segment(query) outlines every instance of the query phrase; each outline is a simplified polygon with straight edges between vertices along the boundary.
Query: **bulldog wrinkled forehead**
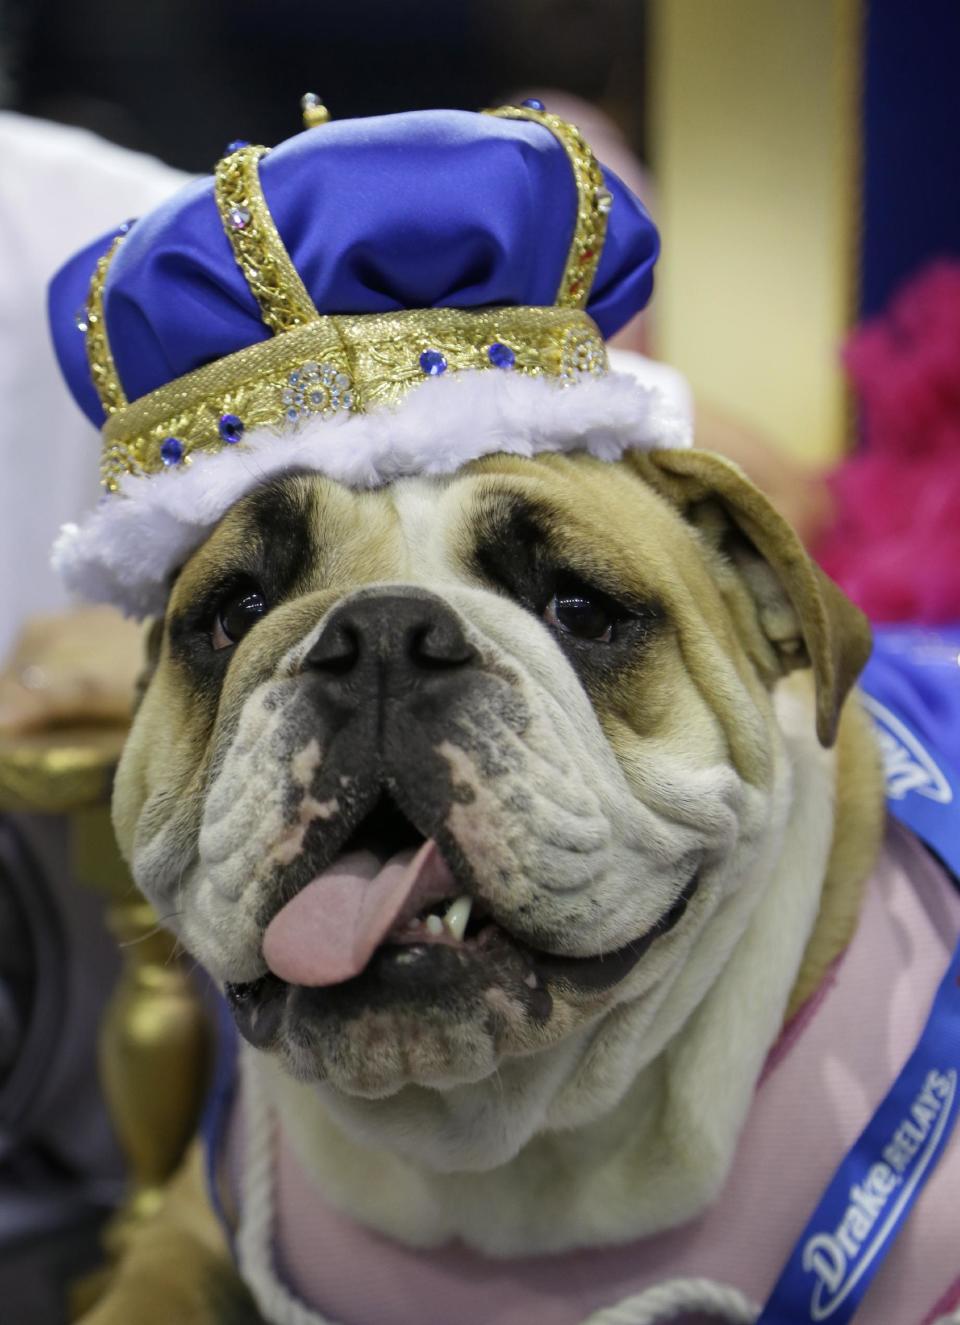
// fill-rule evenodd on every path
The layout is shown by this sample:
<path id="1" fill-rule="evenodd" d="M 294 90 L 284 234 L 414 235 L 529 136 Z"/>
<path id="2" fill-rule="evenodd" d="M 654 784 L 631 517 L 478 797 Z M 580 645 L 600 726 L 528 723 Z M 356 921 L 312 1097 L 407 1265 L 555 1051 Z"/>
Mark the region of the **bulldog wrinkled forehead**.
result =
<path id="1" fill-rule="evenodd" d="M 197 574 L 218 574 L 218 562 L 269 550 L 277 569 L 263 571 L 279 581 L 290 564 L 290 588 L 305 585 L 304 568 L 312 567 L 322 588 L 411 578 L 429 586 L 462 574 L 518 596 L 544 591 L 529 567 L 550 563 L 576 571 L 597 588 L 645 611 L 666 609 L 672 631 L 696 632 L 705 616 L 722 639 L 734 632 L 766 686 L 796 667 L 812 665 L 818 693 L 818 731 L 824 743 L 831 741 L 842 703 L 870 651 L 869 631 L 863 616 L 812 563 L 794 533 L 734 466 L 705 452 L 630 453 L 618 467 L 586 457 L 540 456 L 535 461 L 500 455 L 469 463 L 456 476 L 422 482 L 402 481 L 378 493 L 352 493 L 324 479 L 301 477 L 269 484 L 237 507 L 191 564 L 173 596 L 175 604 Z M 744 604 L 729 618 L 734 592 Z M 733 758 L 749 757 L 733 739 Z M 278 545 L 274 536 L 278 527 L 286 532 Z M 685 649 L 694 667 L 697 649 Z"/>
<path id="2" fill-rule="evenodd" d="M 637 520 L 636 501 L 642 486 L 624 473 L 619 484 L 606 465 L 546 456 L 534 462 L 498 456 L 472 463 L 453 476 L 400 480 L 384 490 L 359 494 L 319 476 L 298 475 L 269 482 L 235 505 L 180 575 L 173 588 L 168 613 L 174 634 L 181 618 L 193 622 L 214 595 L 222 595 L 238 575 L 259 583 L 271 608 L 317 594 L 313 610 L 323 613 L 336 598 L 375 583 L 420 586 L 439 593 L 464 584 L 492 589 L 539 616 L 561 572 L 578 573 L 609 598 L 617 596 L 654 620 L 660 610 L 658 585 L 675 592 L 678 583 L 655 552 L 673 544 L 676 556 L 689 549 L 690 537 L 680 520 L 649 490 L 647 518 Z M 618 504 L 635 525 L 628 540 L 612 534 L 610 521 L 618 517 Z"/>

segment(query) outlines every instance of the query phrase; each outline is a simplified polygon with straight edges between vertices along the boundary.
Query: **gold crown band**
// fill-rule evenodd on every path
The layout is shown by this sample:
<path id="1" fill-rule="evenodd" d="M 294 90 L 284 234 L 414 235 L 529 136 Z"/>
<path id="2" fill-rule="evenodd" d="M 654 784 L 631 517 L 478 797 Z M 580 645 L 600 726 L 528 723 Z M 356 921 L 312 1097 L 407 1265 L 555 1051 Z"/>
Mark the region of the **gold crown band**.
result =
<path id="1" fill-rule="evenodd" d="M 85 347 L 93 383 L 105 414 L 109 417 L 117 410 L 127 405 L 127 399 L 118 376 L 109 342 L 103 304 L 103 288 L 111 263 L 125 236 L 125 232 L 116 236 L 107 252 L 97 261 L 91 281 L 85 311 Z"/>
<path id="2" fill-rule="evenodd" d="M 261 146 L 245 146 L 219 161 L 215 170 L 215 198 L 222 222 L 238 265 L 259 307 L 262 320 L 275 334 L 285 332 L 314 321 L 320 316 L 284 245 L 265 200 L 259 176 L 258 162 L 269 150 Z"/>
<path id="3" fill-rule="evenodd" d="M 498 118 L 525 119 L 539 124 L 551 131 L 561 144 L 570 160 L 577 192 L 577 211 L 573 235 L 565 267 L 555 300 L 557 307 L 585 309 L 602 254 L 613 196 L 606 187 L 602 171 L 586 140 L 577 127 L 557 116 L 531 106 L 503 106 L 483 112 Z"/>
<path id="4" fill-rule="evenodd" d="M 189 461 L 192 454 L 228 449 L 253 429 L 266 429 L 282 434 L 295 431 L 308 419 L 393 405 L 430 375 L 468 370 L 515 371 L 531 377 L 547 376 L 566 384 L 607 372 L 606 348 L 599 330 L 585 312 L 551 307 L 501 308 L 474 310 L 441 309 L 324 317 L 210 363 L 144 396 L 110 415 L 105 425 L 102 478 L 108 490 L 115 490 L 124 474 L 151 474 Z"/>

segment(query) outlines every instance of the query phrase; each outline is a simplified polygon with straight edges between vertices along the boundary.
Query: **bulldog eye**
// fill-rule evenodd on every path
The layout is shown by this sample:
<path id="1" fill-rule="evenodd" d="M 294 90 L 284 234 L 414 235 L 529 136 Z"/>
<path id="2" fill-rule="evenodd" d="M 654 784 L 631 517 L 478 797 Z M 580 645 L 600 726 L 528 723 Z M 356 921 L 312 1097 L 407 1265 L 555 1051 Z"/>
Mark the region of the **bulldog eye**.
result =
<path id="1" fill-rule="evenodd" d="M 612 640 L 616 623 L 627 615 L 613 600 L 601 592 L 580 585 L 558 588 L 544 610 L 544 621 L 564 633 L 579 639 L 607 643 Z"/>
<path id="2" fill-rule="evenodd" d="M 219 650 L 227 648 L 239 641 L 268 610 L 264 596 L 256 589 L 247 588 L 229 596 L 223 600 L 216 612 L 211 638 L 213 649 Z"/>

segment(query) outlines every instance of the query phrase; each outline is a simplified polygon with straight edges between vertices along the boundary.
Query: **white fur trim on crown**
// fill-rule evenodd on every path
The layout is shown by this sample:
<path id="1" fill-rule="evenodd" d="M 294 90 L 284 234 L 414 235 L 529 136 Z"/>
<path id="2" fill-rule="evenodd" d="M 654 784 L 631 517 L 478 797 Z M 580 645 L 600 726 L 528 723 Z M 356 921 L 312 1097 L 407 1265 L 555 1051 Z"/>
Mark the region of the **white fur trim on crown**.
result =
<path id="1" fill-rule="evenodd" d="M 396 408 L 309 420 L 295 433 L 280 436 L 264 429 L 250 434 L 237 448 L 196 455 L 189 466 L 151 476 L 127 476 L 117 494 L 106 495 L 80 525 L 64 525 L 53 551 L 53 563 L 69 590 L 91 600 L 113 603 L 133 617 L 162 613 L 170 575 L 203 541 L 233 503 L 271 477 L 293 470 L 317 471 L 353 488 L 373 488 L 406 476 L 450 474 L 472 459 L 498 452 L 529 456 L 542 452 L 585 451 L 604 460 L 616 460 L 626 449 L 689 446 L 689 421 L 631 373 L 614 373 L 564 388 L 552 380 L 486 370 L 430 379 L 409 394 Z"/>

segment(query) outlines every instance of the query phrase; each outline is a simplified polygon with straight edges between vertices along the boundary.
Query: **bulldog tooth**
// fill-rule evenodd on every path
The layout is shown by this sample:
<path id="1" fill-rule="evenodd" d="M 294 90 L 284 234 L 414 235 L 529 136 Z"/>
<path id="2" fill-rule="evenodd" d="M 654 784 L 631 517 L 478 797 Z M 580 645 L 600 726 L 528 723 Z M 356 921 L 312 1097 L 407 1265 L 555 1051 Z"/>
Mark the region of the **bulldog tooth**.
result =
<path id="1" fill-rule="evenodd" d="M 531 971 L 524 978 L 525 985 L 531 989 L 536 989 L 538 986 L 538 978 L 536 974 Z"/>
<path id="2" fill-rule="evenodd" d="M 434 936 L 438 936 L 443 933 L 444 923 L 440 916 L 431 914 L 426 917 L 425 925 L 428 932 Z"/>
<path id="3" fill-rule="evenodd" d="M 443 923 L 450 935 L 458 942 L 462 942 L 472 909 L 472 899 L 468 896 L 464 895 L 457 898 L 448 909 L 444 916 Z"/>

